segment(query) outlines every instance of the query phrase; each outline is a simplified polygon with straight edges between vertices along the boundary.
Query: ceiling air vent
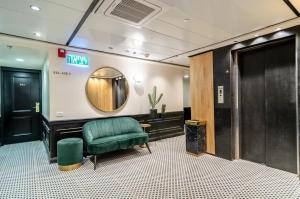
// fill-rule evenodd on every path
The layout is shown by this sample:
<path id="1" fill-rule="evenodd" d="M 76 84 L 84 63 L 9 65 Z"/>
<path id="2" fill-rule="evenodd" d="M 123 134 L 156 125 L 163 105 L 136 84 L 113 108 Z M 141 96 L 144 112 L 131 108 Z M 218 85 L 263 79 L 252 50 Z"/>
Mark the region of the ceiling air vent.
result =
<path id="1" fill-rule="evenodd" d="M 144 0 L 115 0 L 108 8 L 105 12 L 105 15 L 108 16 L 115 18 L 134 25 L 141 25 L 151 18 L 158 14 L 162 9 L 158 6 L 148 2 Z"/>

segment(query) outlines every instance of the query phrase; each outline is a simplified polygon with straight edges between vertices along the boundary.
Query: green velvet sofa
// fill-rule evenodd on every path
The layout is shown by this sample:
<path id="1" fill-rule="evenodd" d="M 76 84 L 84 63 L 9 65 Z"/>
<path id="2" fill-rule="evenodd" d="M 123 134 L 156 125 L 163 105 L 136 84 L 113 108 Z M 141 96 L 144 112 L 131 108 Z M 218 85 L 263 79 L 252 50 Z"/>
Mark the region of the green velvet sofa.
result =
<path id="1" fill-rule="evenodd" d="M 87 152 L 92 155 L 94 155 L 94 170 L 96 169 L 97 155 L 121 149 L 126 149 L 131 148 L 136 145 L 146 144 L 146 146 L 150 153 L 152 153 L 148 145 L 148 141 L 149 139 L 148 134 L 143 131 L 138 121 L 132 118 L 128 117 L 119 117 L 115 118 L 101 119 L 88 122 L 83 126 L 83 137 L 87 145 Z"/>

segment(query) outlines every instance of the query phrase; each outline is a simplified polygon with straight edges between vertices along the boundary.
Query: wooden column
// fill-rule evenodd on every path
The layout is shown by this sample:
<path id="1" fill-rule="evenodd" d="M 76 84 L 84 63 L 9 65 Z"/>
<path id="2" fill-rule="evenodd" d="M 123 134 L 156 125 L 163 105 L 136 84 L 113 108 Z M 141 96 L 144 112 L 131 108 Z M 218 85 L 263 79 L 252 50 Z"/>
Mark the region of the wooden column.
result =
<path id="1" fill-rule="evenodd" d="M 214 119 L 214 100 L 213 77 L 213 52 L 209 52 L 195 56 L 190 58 L 190 81 L 191 103 L 191 113 L 192 119 L 199 120 L 207 122 L 206 134 L 207 150 L 208 153 L 215 154 L 215 142 Z"/>

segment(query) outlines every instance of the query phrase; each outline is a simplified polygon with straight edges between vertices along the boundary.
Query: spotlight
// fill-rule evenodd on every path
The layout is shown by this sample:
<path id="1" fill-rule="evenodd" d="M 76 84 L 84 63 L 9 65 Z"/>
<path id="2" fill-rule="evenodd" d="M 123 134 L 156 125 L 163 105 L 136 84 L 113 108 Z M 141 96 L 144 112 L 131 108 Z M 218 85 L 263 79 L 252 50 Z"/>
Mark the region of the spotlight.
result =
<path id="1" fill-rule="evenodd" d="M 20 62 L 24 62 L 24 59 L 20 58 L 16 58 L 16 61 Z"/>
<path id="2" fill-rule="evenodd" d="M 38 32 L 34 32 L 33 34 L 37 37 L 41 37 L 41 34 Z"/>
<path id="3" fill-rule="evenodd" d="M 30 5 L 30 8 L 35 11 L 40 11 L 41 10 L 38 6 L 34 5 Z"/>

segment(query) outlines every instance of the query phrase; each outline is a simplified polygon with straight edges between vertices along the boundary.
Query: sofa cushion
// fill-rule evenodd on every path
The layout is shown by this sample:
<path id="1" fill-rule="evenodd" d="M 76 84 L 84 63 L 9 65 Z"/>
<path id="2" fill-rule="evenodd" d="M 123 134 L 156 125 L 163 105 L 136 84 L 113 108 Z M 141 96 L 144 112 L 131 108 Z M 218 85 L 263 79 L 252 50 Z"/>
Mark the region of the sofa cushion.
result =
<path id="1" fill-rule="evenodd" d="M 89 144 L 88 145 L 88 152 L 91 154 L 99 154 L 117 150 L 120 149 L 126 149 L 135 145 L 146 143 L 148 142 L 148 135 L 145 133 L 138 133 L 132 132 L 134 133 L 129 132 L 128 134 L 124 134 L 120 135 L 105 137 L 95 139 Z"/>
<path id="2" fill-rule="evenodd" d="M 143 144 L 148 142 L 148 135 L 145 133 L 131 133 L 127 134 L 124 134 L 117 137 L 119 137 L 118 141 L 119 147 L 120 149 L 124 149 L 135 146 L 136 145 Z"/>
<path id="3" fill-rule="evenodd" d="M 120 117 L 118 118 L 114 118 L 102 119 L 89 122 L 86 123 L 83 127 L 83 134 L 84 138 L 87 143 L 91 143 L 94 139 L 113 136 L 118 135 L 132 133 L 142 133 L 143 131 L 138 121 L 132 118 L 128 117 Z"/>

